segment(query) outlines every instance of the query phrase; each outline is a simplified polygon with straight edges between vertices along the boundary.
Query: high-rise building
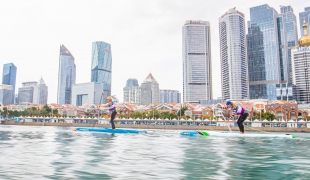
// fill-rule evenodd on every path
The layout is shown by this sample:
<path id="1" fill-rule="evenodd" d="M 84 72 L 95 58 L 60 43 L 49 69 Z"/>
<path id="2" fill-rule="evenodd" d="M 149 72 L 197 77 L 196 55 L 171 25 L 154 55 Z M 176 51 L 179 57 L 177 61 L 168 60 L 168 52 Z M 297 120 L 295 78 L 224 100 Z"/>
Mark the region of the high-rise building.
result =
<path id="1" fill-rule="evenodd" d="M 194 20 L 187 20 L 183 26 L 182 31 L 182 48 L 183 70 L 183 101 L 188 102 L 197 102 L 203 99 L 212 99 L 212 75 L 211 52 L 210 24 L 208 21 Z"/>
<path id="2" fill-rule="evenodd" d="M 93 82 L 90 82 L 86 83 L 74 84 L 72 88 L 72 104 L 78 106 L 82 106 L 86 103 L 91 104 L 97 104 L 102 103 L 103 99 L 106 99 L 102 95 L 103 84 L 101 83 Z"/>
<path id="3" fill-rule="evenodd" d="M 18 89 L 18 96 L 19 104 L 26 103 L 33 103 L 33 99 L 34 89 L 38 82 L 34 81 L 29 81 L 31 82 L 24 82 L 22 83 L 22 87 Z"/>
<path id="4" fill-rule="evenodd" d="M 297 45 L 297 26 L 296 17 L 291 6 L 281 6 L 281 15 L 273 8 L 266 4 L 250 8 L 250 20 L 248 24 L 247 46 L 248 62 L 249 86 L 250 99 L 288 100 L 292 100 L 292 95 L 290 91 L 292 90 L 292 76 L 291 49 Z"/>
<path id="5" fill-rule="evenodd" d="M 33 99 L 33 104 L 47 104 L 48 94 L 48 88 L 45 83 L 42 77 L 41 78 L 38 83 L 34 86 Z"/>
<path id="6" fill-rule="evenodd" d="M 280 11 L 282 12 L 281 13 L 277 19 L 278 30 L 279 48 L 279 52 L 281 68 L 281 81 L 286 83 L 290 85 L 292 84 L 292 65 L 291 60 L 292 62 L 291 53 L 291 49 L 297 45 L 298 44 L 298 40 L 297 23 L 296 17 L 291 6 L 281 6 Z"/>
<path id="7" fill-rule="evenodd" d="M 304 7 L 304 12 L 300 12 L 299 15 L 300 28 L 301 36 L 305 35 L 304 34 L 303 25 L 304 20 L 302 19 L 306 19 L 305 20 L 308 25 L 310 24 L 310 7 L 306 7 L 305 9 Z M 307 28 L 307 33 L 309 36 L 310 32 L 310 27 L 309 25 Z"/>
<path id="8" fill-rule="evenodd" d="M 135 79 L 129 78 L 126 83 L 126 87 L 123 88 L 124 100 L 125 103 L 133 103 L 139 105 L 140 105 L 141 95 L 141 90 L 139 86 L 138 81 L 139 80 Z"/>
<path id="9" fill-rule="evenodd" d="M 76 66 L 74 60 L 74 58 L 68 49 L 63 45 L 60 46 L 59 65 L 58 81 L 57 102 L 59 104 L 71 104 L 72 89 L 72 85 L 75 84 L 76 78 Z"/>
<path id="10" fill-rule="evenodd" d="M 234 8 L 230 9 L 224 14 L 219 18 L 220 47 L 221 66 L 222 84 L 222 95 L 223 99 L 244 99 L 248 98 L 248 80 L 247 71 L 248 73 L 247 64 L 246 39 L 245 32 L 245 18 L 243 13 L 239 11 Z"/>
<path id="11" fill-rule="evenodd" d="M 4 64 L 3 67 L 3 71 L 2 84 L 11 85 L 13 86 L 13 91 L 11 99 L 11 102 L 8 104 L 14 104 L 15 94 L 16 77 L 17 71 L 17 67 L 12 63 L 7 63 L 9 64 Z"/>
<path id="12" fill-rule="evenodd" d="M 295 99 L 298 103 L 302 103 L 309 104 L 310 102 L 310 71 L 309 73 L 310 65 L 310 36 L 308 36 L 307 29 L 307 24 L 305 18 L 304 20 L 303 27 L 304 33 L 303 31 L 303 35 L 299 40 L 299 46 L 296 47 L 292 49 L 293 65 L 293 73 L 294 95 Z"/>
<path id="13" fill-rule="evenodd" d="M 147 105 L 155 103 L 159 103 L 160 101 L 159 89 L 159 85 L 151 73 L 150 73 L 141 85 L 141 105 Z"/>
<path id="14" fill-rule="evenodd" d="M 4 85 L 0 85 L 0 104 L 1 102 L 3 106 L 5 106 L 11 104 L 12 99 L 11 98 L 12 94 L 14 94 L 13 91 L 13 86 L 11 85 L 2 84 Z"/>
<path id="15" fill-rule="evenodd" d="M 160 90 L 160 103 L 180 103 L 181 101 L 181 93 L 179 91 L 175 90 Z"/>
<path id="16" fill-rule="evenodd" d="M 112 64 L 111 45 L 109 44 L 101 41 L 97 41 L 92 43 L 92 54 L 91 75 L 91 82 L 103 83 L 103 88 L 102 90 L 106 95 L 111 96 L 111 84 L 112 68 Z M 108 100 L 104 99 L 104 103 L 108 102 L 106 101 Z"/>
<path id="17" fill-rule="evenodd" d="M 250 21 L 248 27 L 255 28 L 249 31 L 247 43 L 248 60 L 249 68 L 248 66 L 249 78 L 249 85 L 250 99 L 258 99 L 256 98 L 273 100 L 277 100 L 276 84 L 287 83 L 287 78 L 284 82 L 283 76 L 286 71 L 286 78 L 287 76 L 287 67 L 283 67 L 284 64 L 287 64 L 287 58 L 281 57 L 282 61 L 281 63 L 280 60 L 278 30 L 278 19 L 279 15 L 275 9 L 270 7 L 266 3 L 265 5 L 257 6 L 250 9 Z M 254 38 L 259 36 L 261 39 L 259 40 Z M 256 63 L 259 66 L 255 66 Z M 259 45 L 259 47 L 255 46 Z"/>

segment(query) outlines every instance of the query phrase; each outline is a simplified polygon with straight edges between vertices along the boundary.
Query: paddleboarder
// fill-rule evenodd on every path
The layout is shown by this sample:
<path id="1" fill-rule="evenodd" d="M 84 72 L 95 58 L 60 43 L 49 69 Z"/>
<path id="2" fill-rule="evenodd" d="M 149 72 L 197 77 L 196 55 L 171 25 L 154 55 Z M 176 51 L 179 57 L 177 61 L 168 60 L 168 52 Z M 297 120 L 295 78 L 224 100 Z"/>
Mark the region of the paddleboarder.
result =
<path id="1" fill-rule="evenodd" d="M 114 120 L 117 113 L 116 105 L 115 105 L 114 101 L 113 101 L 111 96 L 107 96 L 103 91 L 102 93 L 106 98 L 108 101 L 108 103 L 100 105 L 103 107 L 108 107 L 109 110 L 110 122 L 112 126 L 112 129 L 115 130 L 115 127 Z"/>
<path id="2" fill-rule="evenodd" d="M 245 110 L 242 106 L 238 105 L 235 104 L 230 101 L 227 101 L 226 104 L 227 108 L 231 109 L 232 110 L 232 114 L 229 119 L 229 120 L 233 120 L 234 115 L 236 114 L 238 115 L 238 119 L 237 122 L 240 132 L 240 134 L 244 134 L 244 127 L 243 123 L 246 119 L 248 115 L 249 115 L 247 110 Z M 225 121 L 228 122 L 228 119 Z"/>

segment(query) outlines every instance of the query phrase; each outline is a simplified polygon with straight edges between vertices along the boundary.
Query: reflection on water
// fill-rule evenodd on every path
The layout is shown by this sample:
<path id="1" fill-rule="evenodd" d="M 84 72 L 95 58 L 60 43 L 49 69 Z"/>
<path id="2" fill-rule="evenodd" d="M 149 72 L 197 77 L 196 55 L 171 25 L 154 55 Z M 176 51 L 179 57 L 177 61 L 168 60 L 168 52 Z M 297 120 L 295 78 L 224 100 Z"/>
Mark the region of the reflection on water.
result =
<path id="1" fill-rule="evenodd" d="M 78 132 L 74 132 L 69 128 L 57 127 L 0 126 L 0 148 L 1 152 L 0 165 L 0 179 L 254 179 L 309 179 L 310 166 L 308 149 L 310 148 L 310 134 L 298 134 L 298 139 L 249 138 L 241 137 L 199 137 L 193 138 L 180 136 L 178 131 L 169 131 L 155 130 L 150 134 L 133 135 L 129 134 L 113 134 Z"/>

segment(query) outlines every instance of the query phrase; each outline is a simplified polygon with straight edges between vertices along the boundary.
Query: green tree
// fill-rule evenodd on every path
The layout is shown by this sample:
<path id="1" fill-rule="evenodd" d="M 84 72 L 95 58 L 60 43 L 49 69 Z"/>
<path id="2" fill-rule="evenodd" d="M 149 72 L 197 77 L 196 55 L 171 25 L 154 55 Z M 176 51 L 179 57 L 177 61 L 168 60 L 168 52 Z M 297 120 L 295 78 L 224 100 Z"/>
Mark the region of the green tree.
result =
<path id="1" fill-rule="evenodd" d="M 275 115 L 269 112 L 264 112 L 266 113 L 262 113 L 262 119 L 272 120 L 276 119 Z"/>

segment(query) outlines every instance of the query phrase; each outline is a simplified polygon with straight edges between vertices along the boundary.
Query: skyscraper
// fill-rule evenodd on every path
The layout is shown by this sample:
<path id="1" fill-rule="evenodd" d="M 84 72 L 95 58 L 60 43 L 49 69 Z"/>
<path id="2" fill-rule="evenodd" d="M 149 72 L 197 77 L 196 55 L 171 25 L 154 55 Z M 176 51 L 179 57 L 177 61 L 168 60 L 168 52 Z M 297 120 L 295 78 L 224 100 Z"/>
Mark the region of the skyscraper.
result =
<path id="1" fill-rule="evenodd" d="M 16 77 L 17 71 L 17 67 L 12 63 L 7 63 L 9 64 L 4 64 L 3 67 L 3 71 L 2 84 L 11 85 L 13 86 L 12 95 L 10 104 L 14 104 L 15 94 Z"/>
<path id="2" fill-rule="evenodd" d="M 76 76 L 76 64 L 75 66 L 74 58 L 68 49 L 63 45 L 60 46 L 59 65 L 58 82 L 57 103 L 60 104 L 71 104 L 72 89 L 72 85 L 75 84 Z"/>
<path id="3" fill-rule="evenodd" d="M 139 80 L 135 79 L 129 78 L 126 83 L 126 87 L 123 88 L 124 100 L 124 102 L 130 103 L 134 103 L 138 105 L 140 105 L 141 97 L 141 90 L 139 86 L 138 81 Z"/>
<path id="4" fill-rule="evenodd" d="M 291 6 L 281 6 L 280 11 L 282 12 L 281 13 L 277 19 L 278 25 L 279 44 L 279 48 L 280 52 L 279 51 L 281 68 L 286 68 L 282 70 L 281 71 L 281 81 L 287 82 L 289 84 L 293 83 L 292 82 L 292 66 L 291 49 L 297 45 L 298 44 L 298 40 L 297 23 L 296 17 Z"/>
<path id="5" fill-rule="evenodd" d="M 48 94 L 48 88 L 45 83 L 42 77 L 41 78 L 38 83 L 34 86 L 33 97 L 33 104 L 47 104 Z"/>
<path id="6" fill-rule="evenodd" d="M 33 103 L 34 95 L 33 97 L 34 91 L 34 89 L 38 82 L 34 81 L 30 81 L 28 82 L 24 82 L 22 83 L 22 87 L 18 89 L 18 94 L 19 104 L 26 103 Z"/>
<path id="7" fill-rule="evenodd" d="M 299 46 L 296 47 L 292 49 L 293 63 L 293 74 L 294 94 L 295 98 L 298 103 L 304 103 L 309 104 L 310 102 L 310 71 L 309 73 L 310 67 L 310 36 L 308 36 L 306 19 L 304 19 L 303 27 L 304 33 L 303 31 L 303 35 L 299 40 Z"/>
<path id="8" fill-rule="evenodd" d="M 182 45 L 183 73 L 183 101 L 188 102 L 197 102 L 200 100 L 208 99 L 212 99 L 212 79 L 211 48 L 210 25 L 209 21 L 193 20 L 187 20 L 183 26 L 182 31 Z"/>
<path id="9" fill-rule="evenodd" d="M 224 14 L 219 18 L 220 45 L 222 85 L 222 99 L 244 99 L 248 98 L 248 92 L 247 59 L 246 46 L 245 27 L 245 23 L 244 14 L 234 8 L 230 9 Z"/>
<path id="10" fill-rule="evenodd" d="M 160 101 L 159 89 L 159 85 L 151 73 L 150 73 L 141 85 L 141 105 L 147 105 L 155 103 L 159 103 Z"/>
<path id="11" fill-rule="evenodd" d="M 111 86 L 112 66 L 111 45 L 107 43 L 101 41 L 97 41 L 92 43 L 92 54 L 91 75 L 91 82 L 103 83 L 103 91 L 106 95 L 111 96 Z M 108 102 L 107 101 L 104 97 L 104 103 Z"/>
<path id="12" fill-rule="evenodd" d="M 305 9 L 304 7 L 304 12 L 300 12 L 299 15 L 300 28 L 301 36 L 305 35 L 304 34 L 303 25 L 304 20 L 302 19 L 306 19 L 305 20 L 308 25 L 307 30 L 308 36 L 310 33 L 310 25 L 309 27 L 310 21 L 310 7 L 306 7 Z"/>
<path id="13" fill-rule="evenodd" d="M 248 68 L 249 76 L 249 82 L 250 98 L 252 99 L 261 98 L 273 100 L 277 100 L 276 85 L 282 83 L 281 78 L 286 69 L 280 61 L 279 47 L 278 30 L 277 18 L 279 16 L 275 9 L 272 8 L 267 5 L 262 5 L 256 7 L 250 8 L 250 21 L 248 27 L 252 28 L 249 32 L 248 36 L 247 45 L 248 49 L 247 51 L 249 55 L 248 58 L 249 70 Z M 255 39 L 255 37 L 263 38 L 261 39 Z M 259 66 L 255 66 L 256 63 Z M 255 46 L 259 45 L 259 47 Z"/>

